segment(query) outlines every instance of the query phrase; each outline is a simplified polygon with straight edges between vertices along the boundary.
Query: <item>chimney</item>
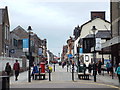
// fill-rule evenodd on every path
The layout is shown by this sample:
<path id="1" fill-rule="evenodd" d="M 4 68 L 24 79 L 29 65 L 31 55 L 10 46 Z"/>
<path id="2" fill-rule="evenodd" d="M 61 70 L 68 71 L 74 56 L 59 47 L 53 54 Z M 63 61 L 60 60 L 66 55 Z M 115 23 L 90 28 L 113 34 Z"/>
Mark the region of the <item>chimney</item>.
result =
<path id="1" fill-rule="evenodd" d="M 105 11 L 91 11 L 91 20 L 95 19 L 96 18 L 100 18 L 104 20 L 105 20 Z"/>

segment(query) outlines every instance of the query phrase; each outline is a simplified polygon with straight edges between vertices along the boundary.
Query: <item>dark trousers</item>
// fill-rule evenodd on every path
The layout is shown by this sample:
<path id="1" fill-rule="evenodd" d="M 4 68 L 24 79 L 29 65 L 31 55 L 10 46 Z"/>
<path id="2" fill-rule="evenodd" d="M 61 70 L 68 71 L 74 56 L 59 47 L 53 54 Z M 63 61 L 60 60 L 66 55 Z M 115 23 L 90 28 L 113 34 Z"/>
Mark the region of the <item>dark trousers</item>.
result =
<path id="1" fill-rule="evenodd" d="M 17 80 L 19 75 L 19 70 L 16 70 L 15 73 L 15 80 Z"/>
<path id="2" fill-rule="evenodd" d="M 120 74 L 117 74 L 119 82 L 120 84 Z"/>
<path id="3" fill-rule="evenodd" d="M 98 68 L 98 73 L 101 74 L 101 68 Z"/>

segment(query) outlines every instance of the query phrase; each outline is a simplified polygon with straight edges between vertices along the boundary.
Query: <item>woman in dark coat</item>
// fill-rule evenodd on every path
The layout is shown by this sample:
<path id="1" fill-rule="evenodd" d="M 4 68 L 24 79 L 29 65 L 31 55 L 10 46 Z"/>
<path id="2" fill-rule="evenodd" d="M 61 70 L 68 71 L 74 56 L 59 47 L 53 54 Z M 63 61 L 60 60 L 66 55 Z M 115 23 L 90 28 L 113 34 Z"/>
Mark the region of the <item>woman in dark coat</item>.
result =
<path id="1" fill-rule="evenodd" d="M 9 76 L 11 72 L 11 65 L 10 67 L 9 62 L 6 63 L 5 71 L 7 74 Z"/>
<path id="2" fill-rule="evenodd" d="M 101 75 L 101 69 L 102 63 L 100 59 L 98 62 L 98 74 Z"/>
<path id="3" fill-rule="evenodd" d="M 89 63 L 88 68 L 89 73 L 91 74 L 92 68 L 93 68 L 91 63 Z"/>

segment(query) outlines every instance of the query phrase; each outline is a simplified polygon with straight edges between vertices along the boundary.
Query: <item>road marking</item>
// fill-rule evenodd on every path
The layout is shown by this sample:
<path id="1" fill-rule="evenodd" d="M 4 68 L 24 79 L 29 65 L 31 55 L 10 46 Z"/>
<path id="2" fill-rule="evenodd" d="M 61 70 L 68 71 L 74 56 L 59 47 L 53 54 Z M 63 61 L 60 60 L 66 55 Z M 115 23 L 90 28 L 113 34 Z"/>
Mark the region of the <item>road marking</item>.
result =
<path id="1" fill-rule="evenodd" d="M 17 84 L 38 84 L 42 83 L 40 84 L 44 83 L 42 84 L 47 83 L 45 84 L 52 83 L 75 83 L 88 84 L 92 84 L 90 85 L 95 84 L 93 85 L 97 84 L 95 85 L 106 86 L 111 88 L 115 88 L 120 90 L 120 87 L 119 87 L 112 85 L 105 84 L 99 83 L 89 82 L 91 83 L 86 82 L 82 81 L 84 82 L 72 81 L 65 82 L 61 81 L 57 82 L 53 81 L 49 82 L 50 81 L 40 81 L 36 82 L 38 81 L 34 81 L 30 83 L 26 82 L 16 83 Z M 10 84 L 13 85 L 15 84 Z"/>

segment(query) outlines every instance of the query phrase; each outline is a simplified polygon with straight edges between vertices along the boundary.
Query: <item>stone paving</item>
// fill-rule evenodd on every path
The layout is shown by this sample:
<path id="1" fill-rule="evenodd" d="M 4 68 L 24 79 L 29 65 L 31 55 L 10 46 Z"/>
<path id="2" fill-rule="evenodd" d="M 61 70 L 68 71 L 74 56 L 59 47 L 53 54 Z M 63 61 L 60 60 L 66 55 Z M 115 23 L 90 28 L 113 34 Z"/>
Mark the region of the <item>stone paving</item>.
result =
<path id="1" fill-rule="evenodd" d="M 90 80 L 80 80 L 77 78 L 77 74 L 75 72 L 74 77 L 74 81 L 72 81 L 72 73 L 71 73 L 69 68 L 69 72 L 67 72 L 67 68 L 66 67 L 62 68 L 61 66 L 57 65 L 56 66 L 55 72 L 53 71 L 51 75 L 51 81 L 49 81 L 48 77 L 48 73 L 46 73 L 46 79 L 44 80 L 32 80 L 31 83 L 28 83 L 28 72 L 26 72 L 20 73 L 19 80 L 17 81 L 14 80 L 14 76 L 11 77 L 10 82 L 10 87 L 13 88 L 118 88 L 119 86 L 117 78 L 112 79 L 111 77 L 106 74 L 104 76 L 102 75 L 97 75 L 97 82 L 94 82 L 93 77 L 94 76 L 90 76 Z"/>

